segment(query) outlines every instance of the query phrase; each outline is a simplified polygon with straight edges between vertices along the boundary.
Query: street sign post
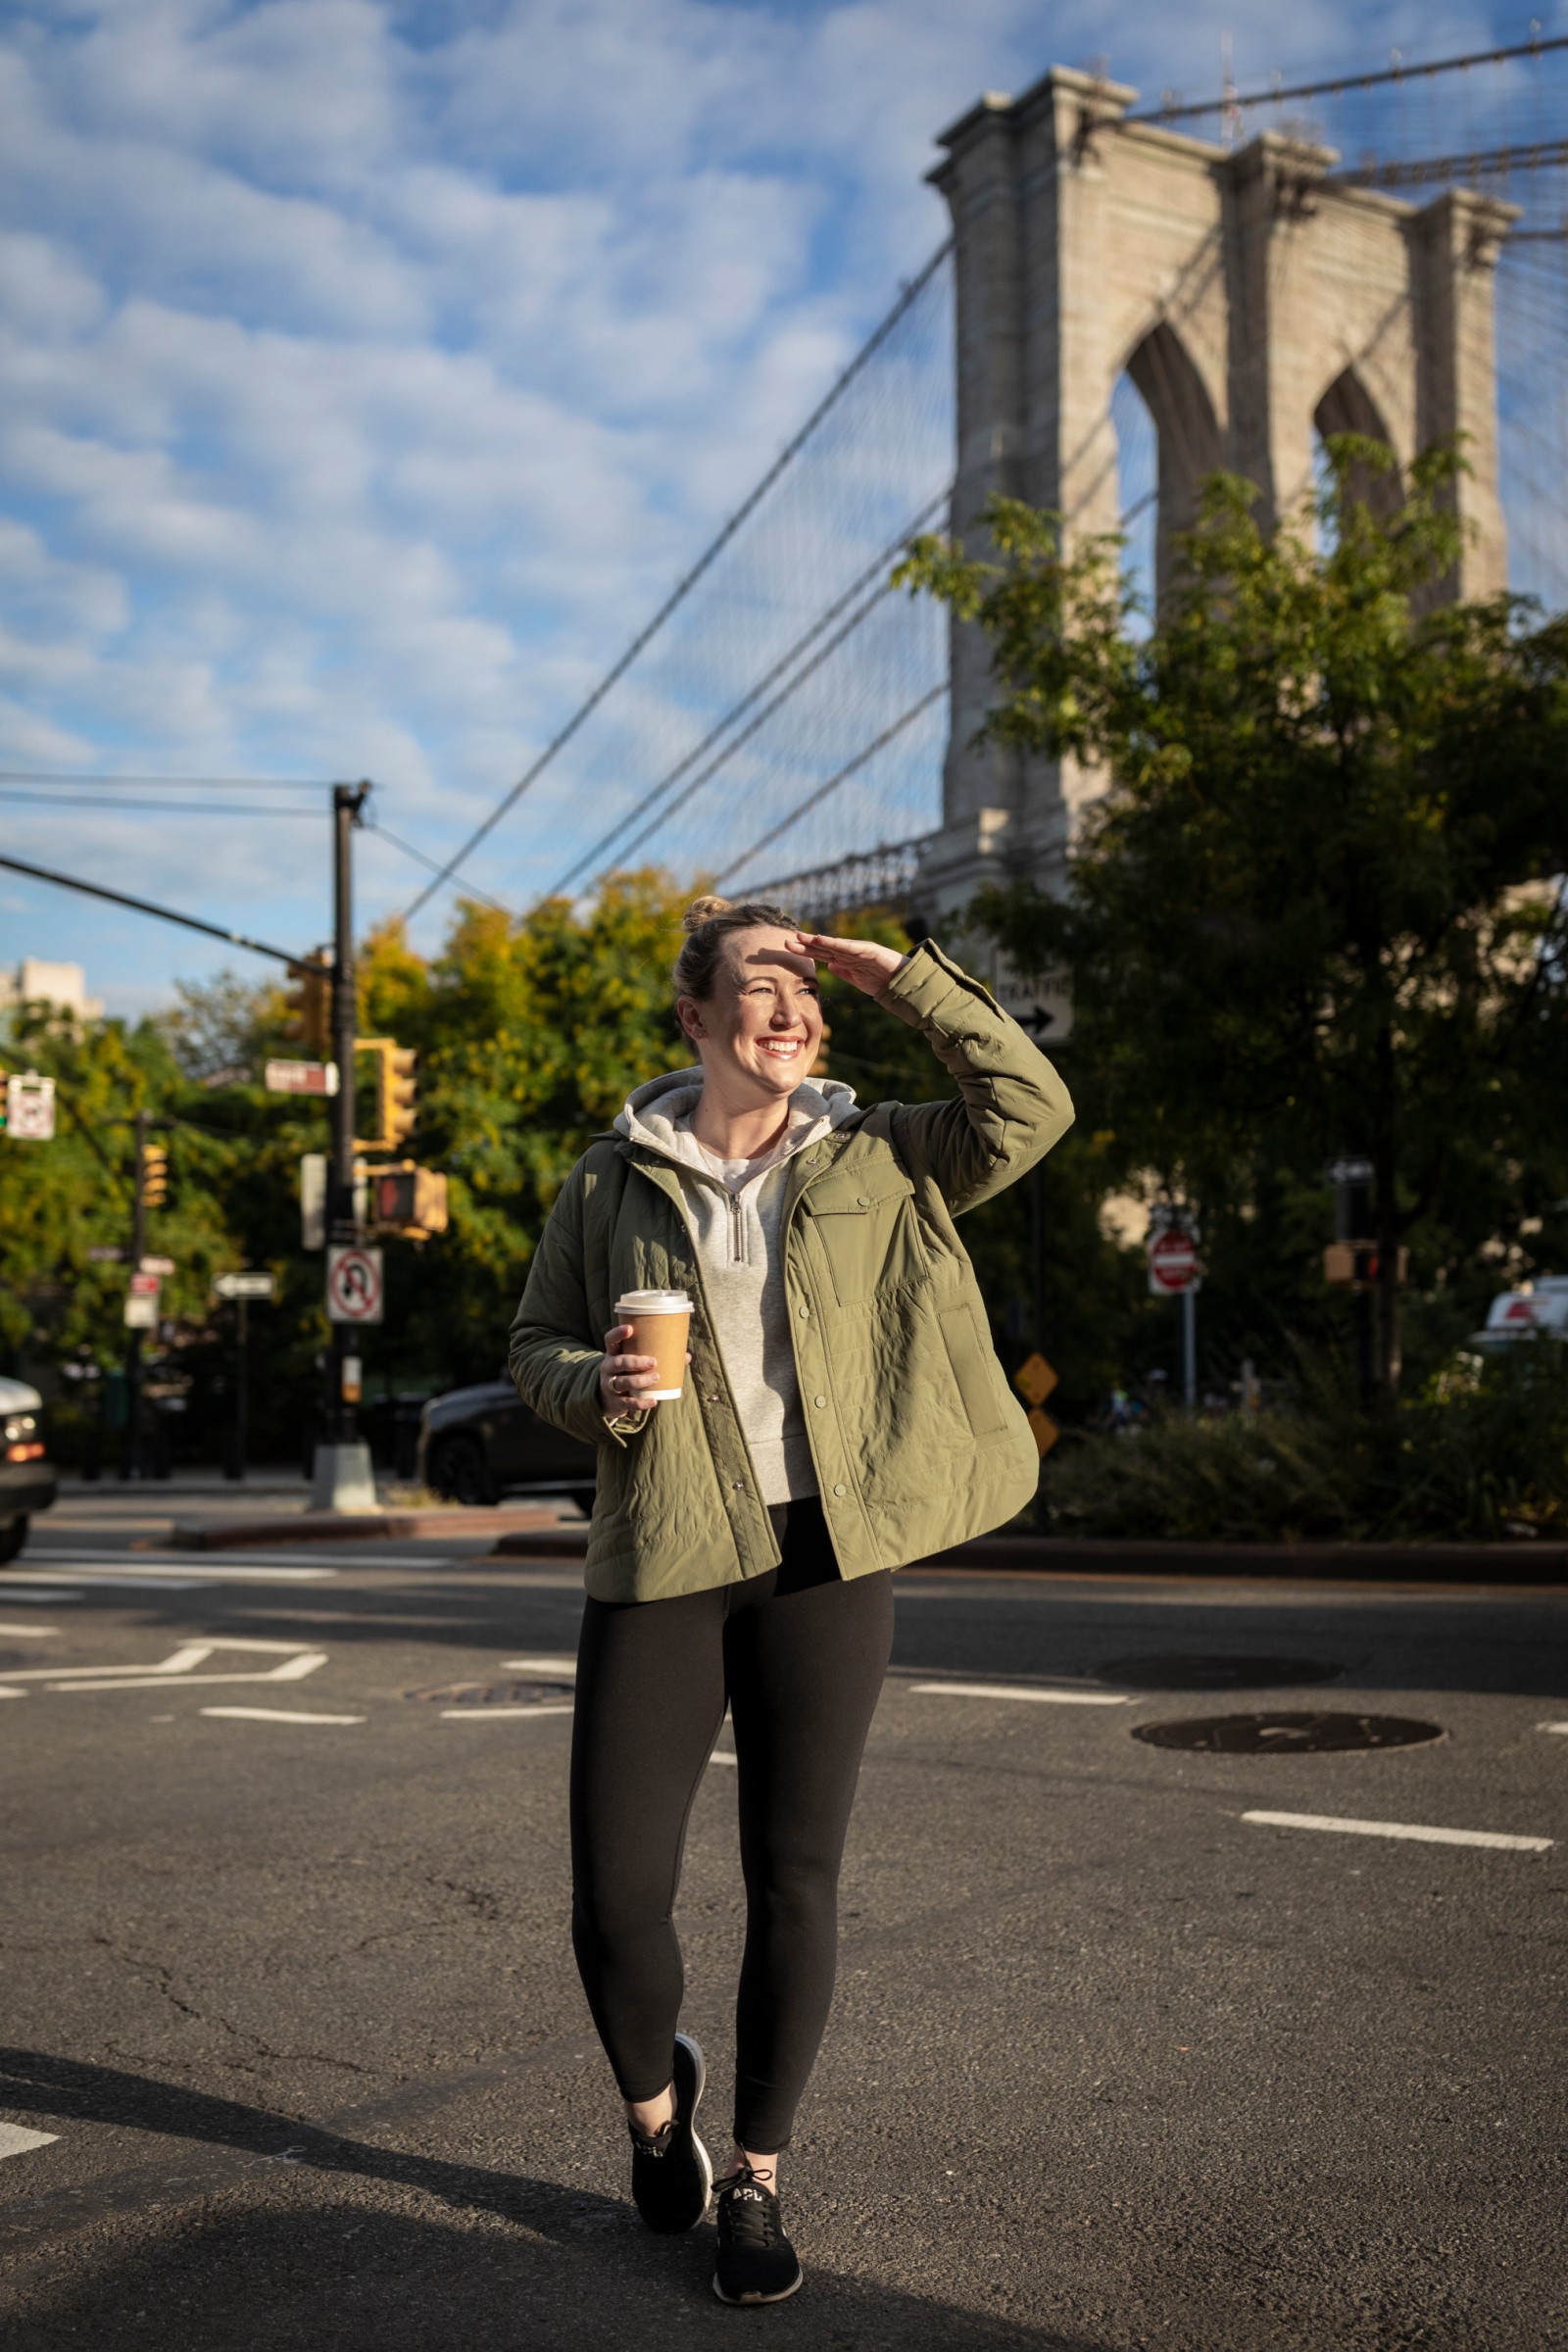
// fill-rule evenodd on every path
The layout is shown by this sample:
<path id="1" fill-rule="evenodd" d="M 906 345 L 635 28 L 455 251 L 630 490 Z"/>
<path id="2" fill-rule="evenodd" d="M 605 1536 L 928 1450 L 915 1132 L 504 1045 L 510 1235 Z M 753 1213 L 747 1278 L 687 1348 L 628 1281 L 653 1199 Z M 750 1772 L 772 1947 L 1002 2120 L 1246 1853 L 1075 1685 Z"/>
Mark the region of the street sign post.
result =
<path id="1" fill-rule="evenodd" d="M 378 1325 L 383 1319 L 383 1252 L 378 1249 L 356 1244 L 330 1246 L 327 1250 L 327 1311 L 330 1322 L 341 1325 Z"/>
<path id="2" fill-rule="evenodd" d="M 339 1088 L 339 1071 L 336 1063 L 284 1059 L 270 1059 L 266 1063 L 265 1076 L 267 1091 L 284 1094 L 323 1097 L 335 1097 Z"/>
<path id="3" fill-rule="evenodd" d="M 1035 1350 L 1013 1375 L 1013 1382 L 1030 1406 L 1027 1418 L 1042 1459 L 1059 1440 L 1059 1427 L 1042 1407 L 1058 1384 L 1059 1375 L 1040 1351 Z"/>
<path id="4" fill-rule="evenodd" d="M 1168 1210 L 1150 1238 L 1148 1251 L 1149 1285 L 1152 1295 L 1179 1299 L 1181 1307 L 1184 1400 L 1190 1410 L 1197 1402 L 1196 1297 L 1200 1287 L 1197 1230 Z"/>
<path id="5" fill-rule="evenodd" d="M 270 1301 L 274 1295 L 274 1277 L 264 1270 L 237 1270 L 220 1274 L 214 1281 L 214 1295 L 236 1305 L 236 1334 L 235 1419 L 230 1460 L 224 1475 L 242 1484 L 246 1476 L 248 1440 L 248 1306 L 251 1299 Z"/>
<path id="6" fill-rule="evenodd" d="M 1154 1296 L 1171 1298 L 1180 1297 L 1200 1288 L 1200 1282 L 1196 1238 L 1188 1228 L 1170 1227 L 1152 1238 L 1148 1252 L 1150 1292 Z"/>
<path id="7" fill-rule="evenodd" d="M 214 1292 L 219 1298 L 231 1300 L 263 1299 L 270 1300 L 274 1294 L 274 1278 L 270 1273 L 262 1271 L 240 1271 L 220 1274 L 215 1279 Z"/>
<path id="8" fill-rule="evenodd" d="M 131 1274 L 123 1309 L 124 1328 L 133 1331 L 156 1330 L 159 1320 L 160 1280 L 156 1272 L 136 1271 Z"/>
<path id="9" fill-rule="evenodd" d="M 13 1139 L 35 1141 L 52 1140 L 55 1133 L 55 1081 L 31 1071 L 9 1075 L 5 1089 L 4 1125 Z"/>

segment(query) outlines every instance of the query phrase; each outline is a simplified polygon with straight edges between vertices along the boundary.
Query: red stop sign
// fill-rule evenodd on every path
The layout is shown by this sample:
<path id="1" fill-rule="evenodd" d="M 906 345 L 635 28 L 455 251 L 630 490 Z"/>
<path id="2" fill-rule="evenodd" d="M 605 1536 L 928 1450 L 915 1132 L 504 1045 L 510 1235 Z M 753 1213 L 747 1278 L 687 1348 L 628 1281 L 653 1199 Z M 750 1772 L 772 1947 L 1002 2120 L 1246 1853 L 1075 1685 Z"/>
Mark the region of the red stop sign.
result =
<path id="1" fill-rule="evenodd" d="M 1199 1264 L 1196 1245 L 1190 1233 L 1177 1229 L 1169 1229 L 1152 1239 L 1149 1250 L 1149 1265 L 1151 1289 L 1163 1295 L 1178 1296 L 1192 1288 L 1198 1276 Z"/>

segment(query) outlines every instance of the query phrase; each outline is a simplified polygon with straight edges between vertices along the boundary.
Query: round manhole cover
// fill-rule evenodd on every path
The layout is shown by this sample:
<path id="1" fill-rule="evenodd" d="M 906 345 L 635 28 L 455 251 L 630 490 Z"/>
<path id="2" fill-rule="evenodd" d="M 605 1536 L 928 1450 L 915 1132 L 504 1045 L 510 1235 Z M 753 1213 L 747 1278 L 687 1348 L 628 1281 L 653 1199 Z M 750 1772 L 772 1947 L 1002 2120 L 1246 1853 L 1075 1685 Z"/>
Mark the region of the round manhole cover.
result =
<path id="1" fill-rule="evenodd" d="M 1337 1663 L 1301 1658 L 1231 1654 L 1161 1654 L 1121 1658 L 1097 1669 L 1101 1679 L 1147 1690 L 1264 1690 L 1331 1681 L 1343 1670 Z"/>
<path id="2" fill-rule="evenodd" d="M 530 1704 L 570 1702 L 574 1696 L 572 1684 L 508 1680 L 491 1684 L 473 1681 L 456 1682 L 405 1691 L 405 1697 L 412 1700 L 434 1702 L 453 1707 L 514 1706 Z"/>
<path id="3" fill-rule="evenodd" d="M 1250 1754 L 1312 1753 L 1391 1748 L 1430 1742 L 1444 1738 L 1442 1727 L 1415 1719 L 1332 1712 L 1276 1712 L 1166 1721 L 1134 1727 L 1132 1736 L 1152 1745 L 1204 1752 Z"/>

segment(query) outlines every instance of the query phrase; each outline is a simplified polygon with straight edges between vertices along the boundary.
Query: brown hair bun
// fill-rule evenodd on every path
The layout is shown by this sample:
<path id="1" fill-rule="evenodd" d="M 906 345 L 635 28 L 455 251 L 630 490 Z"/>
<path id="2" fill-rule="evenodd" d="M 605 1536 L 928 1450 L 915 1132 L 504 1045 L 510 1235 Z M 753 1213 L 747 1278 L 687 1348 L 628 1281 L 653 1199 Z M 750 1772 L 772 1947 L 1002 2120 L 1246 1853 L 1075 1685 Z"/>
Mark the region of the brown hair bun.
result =
<path id="1" fill-rule="evenodd" d="M 706 923 L 730 909 L 732 902 L 718 895 L 705 895 L 694 900 L 682 916 L 682 928 L 688 934 L 694 933 Z"/>
<path id="2" fill-rule="evenodd" d="M 768 901 L 730 902 L 713 894 L 696 899 L 683 915 L 683 929 L 687 935 L 674 969 L 675 994 L 707 1002 L 712 994 L 727 936 L 735 932 L 761 927 L 793 932 L 799 928 L 796 916 Z"/>

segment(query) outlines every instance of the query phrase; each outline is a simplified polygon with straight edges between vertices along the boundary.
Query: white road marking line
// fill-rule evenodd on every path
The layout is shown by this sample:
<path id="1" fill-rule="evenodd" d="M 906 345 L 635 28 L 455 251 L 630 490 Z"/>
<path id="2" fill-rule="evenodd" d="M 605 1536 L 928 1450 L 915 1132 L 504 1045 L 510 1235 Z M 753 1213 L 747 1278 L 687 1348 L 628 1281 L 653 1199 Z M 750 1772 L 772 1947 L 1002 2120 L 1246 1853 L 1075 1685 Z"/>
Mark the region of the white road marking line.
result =
<path id="1" fill-rule="evenodd" d="M 537 1703 L 513 1706 L 493 1706 L 442 1709 L 440 1720 L 478 1721 L 564 1714 L 574 1712 L 568 1703 Z"/>
<path id="2" fill-rule="evenodd" d="M 560 1653 L 531 1655 L 503 1661 L 501 1671 L 534 1674 L 561 1679 L 575 1679 L 576 1661 L 574 1656 Z"/>
<path id="3" fill-rule="evenodd" d="M 730 1766 L 736 1766 L 738 1762 L 737 1755 L 732 1751 L 727 1751 L 720 1749 L 714 1749 L 710 1755 L 709 1762 Z"/>
<path id="4" fill-rule="evenodd" d="M 14 1604 L 32 1605 L 53 1605 L 79 1601 L 83 1595 L 78 1589 L 54 1586 L 40 1586 L 25 1588 L 5 1585 L 4 1590 L 7 1600 Z"/>
<path id="5" fill-rule="evenodd" d="M 17 2155 L 57 2141 L 60 2135 L 48 2132 L 42 2132 L 0 2121 L 0 2159 Z"/>
<path id="6" fill-rule="evenodd" d="M 23 1698 L 28 1694 L 24 1690 L 4 1686 L 0 1686 L 0 1699 Z"/>
<path id="7" fill-rule="evenodd" d="M 956 1682 L 929 1682 L 908 1685 L 911 1694 L 940 1695 L 1077 1705 L 1107 1705 L 1128 1703 L 1125 1694 L 1043 1689 L 1036 1687 Z"/>
<path id="8" fill-rule="evenodd" d="M 315 1725 L 360 1725 L 368 1719 L 364 1716 L 289 1711 L 242 1706 L 206 1706 L 198 1711 L 205 1717 Z"/>
<path id="9" fill-rule="evenodd" d="M 47 1638 L 57 1635 L 58 1629 L 31 1624 L 0 1623 L 0 1638 Z"/>
<path id="10" fill-rule="evenodd" d="M 90 1580 L 93 1584 L 153 1583 L 176 1586 L 215 1582 L 329 1582 L 337 1574 L 336 1566 L 246 1563 L 242 1566 L 217 1562 L 204 1555 L 187 1566 L 180 1561 L 161 1558 L 150 1563 L 146 1572 L 123 1554 L 86 1562 L 77 1555 L 60 1562 L 61 1572 Z"/>
<path id="11" fill-rule="evenodd" d="M 1535 1852 L 1548 1851 L 1555 1842 L 1552 1838 L 1495 1833 L 1252 1809 L 1240 1817 L 1248 1823 L 1375 1837 L 1396 1839 Z"/>
<path id="12" fill-rule="evenodd" d="M 327 1662 L 326 1652 L 307 1653 L 270 1671 L 205 1674 L 182 1674 L 176 1679 L 178 1689 L 221 1684 L 292 1682 L 303 1679 Z M 52 1692 L 79 1693 L 93 1691 L 169 1688 L 172 1678 L 157 1672 L 149 1675 L 124 1677 L 117 1681 L 53 1681 L 45 1687 Z"/>
<path id="13" fill-rule="evenodd" d="M 177 1576 L 129 1574 L 116 1575 L 73 1568 L 72 1573 L 81 1575 L 90 1580 L 85 1590 L 90 1592 L 123 1590 L 146 1591 L 192 1591 L 202 1589 L 211 1579 Z M 4 1572 L 0 1572 L 0 1588 L 8 1600 L 56 1599 L 80 1600 L 84 1595 L 83 1589 L 20 1591 L 6 1582 Z"/>
<path id="14" fill-rule="evenodd" d="M 1568 1736 L 1568 1721 L 1557 1723 L 1544 1723 L 1536 1726 L 1541 1732 L 1562 1736 Z"/>

